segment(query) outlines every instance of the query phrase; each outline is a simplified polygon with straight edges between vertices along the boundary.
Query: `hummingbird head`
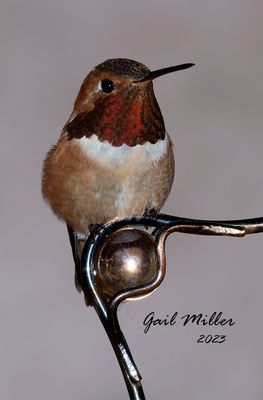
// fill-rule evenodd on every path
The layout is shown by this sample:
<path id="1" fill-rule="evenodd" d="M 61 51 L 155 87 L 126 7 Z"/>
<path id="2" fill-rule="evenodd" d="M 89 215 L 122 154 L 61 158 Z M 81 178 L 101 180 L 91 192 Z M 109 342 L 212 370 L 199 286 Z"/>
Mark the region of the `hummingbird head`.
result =
<path id="1" fill-rule="evenodd" d="M 131 146 L 148 142 L 155 143 L 159 140 L 163 140 L 165 136 L 165 128 L 163 118 L 153 90 L 152 80 L 164 74 L 193 66 L 195 64 L 184 64 L 155 71 L 151 71 L 144 65 L 136 61 L 126 59 L 119 58 L 115 59 L 109 59 L 95 67 L 84 80 L 74 105 L 74 109 L 71 117 L 64 129 L 67 133 L 68 139 L 79 139 L 84 136 L 89 137 L 96 134 L 100 141 L 107 141 L 113 146 L 118 147 L 124 144 Z"/>

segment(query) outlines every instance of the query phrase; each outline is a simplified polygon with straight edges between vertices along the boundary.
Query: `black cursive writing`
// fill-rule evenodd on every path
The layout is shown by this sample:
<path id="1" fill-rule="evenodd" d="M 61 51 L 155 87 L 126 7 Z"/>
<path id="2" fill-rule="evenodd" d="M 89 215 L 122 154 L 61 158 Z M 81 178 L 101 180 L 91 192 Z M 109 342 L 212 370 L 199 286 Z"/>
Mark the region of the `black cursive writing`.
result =
<path id="1" fill-rule="evenodd" d="M 154 326 L 158 325 L 162 325 L 166 326 L 169 325 L 171 326 L 175 324 L 176 322 L 176 318 L 178 314 L 178 312 L 175 312 L 170 319 L 168 314 L 166 317 L 167 318 L 162 319 L 156 318 L 158 319 L 153 318 L 155 317 L 155 313 L 154 312 L 150 312 L 145 318 L 143 322 L 144 327 L 145 325 L 144 333 L 147 333 L 152 325 Z"/>
<path id="2" fill-rule="evenodd" d="M 214 312 L 209 316 L 206 314 L 198 313 L 200 314 L 186 314 L 182 316 L 178 317 L 178 312 L 174 312 L 174 313 L 171 317 L 167 314 L 165 318 L 155 318 L 155 312 L 151 311 L 145 318 L 143 322 L 144 327 L 144 333 L 148 332 L 152 326 L 172 326 L 176 324 L 177 320 L 182 322 L 182 326 L 189 326 L 194 324 L 198 326 L 223 326 L 227 325 L 231 327 L 236 323 L 232 318 L 223 318 L 222 312 Z"/>
<path id="3" fill-rule="evenodd" d="M 206 315 L 200 314 L 188 314 L 181 317 L 182 320 L 184 320 L 183 326 L 185 326 L 190 323 L 194 323 L 197 325 L 203 325 L 203 326 L 207 325 L 211 326 L 212 325 L 218 326 L 219 325 L 223 326 L 226 325 L 232 326 L 236 323 L 231 318 L 227 319 L 222 318 L 222 312 L 217 313 L 215 312 L 209 317 L 205 314 Z"/>

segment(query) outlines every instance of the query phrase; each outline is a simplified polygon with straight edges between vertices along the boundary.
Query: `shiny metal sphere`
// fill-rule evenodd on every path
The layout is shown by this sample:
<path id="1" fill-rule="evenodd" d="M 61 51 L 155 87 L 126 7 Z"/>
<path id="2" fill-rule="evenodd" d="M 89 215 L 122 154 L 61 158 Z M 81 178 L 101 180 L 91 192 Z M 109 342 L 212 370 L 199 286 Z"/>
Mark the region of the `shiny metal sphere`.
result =
<path id="1" fill-rule="evenodd" d="M 133 228 L 125 228 L 113 233 L 108 237 L 98 255 L 95 269 L 96 281 L 104 295 L 108 297 L 113 295 L 122 290 L 132 289 L 150 282 L 158 275 L 158 261 L 156 244 L 154 238 L 148 232 Z"/>

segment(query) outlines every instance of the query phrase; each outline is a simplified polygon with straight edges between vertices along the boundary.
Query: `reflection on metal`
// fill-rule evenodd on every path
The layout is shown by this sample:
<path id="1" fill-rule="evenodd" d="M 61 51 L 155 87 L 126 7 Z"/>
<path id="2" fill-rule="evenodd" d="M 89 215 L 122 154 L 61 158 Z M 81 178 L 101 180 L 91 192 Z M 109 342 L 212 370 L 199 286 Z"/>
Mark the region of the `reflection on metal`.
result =
<path id="1" fill-rule="evenodd" d="M 108 335 L 122 371 L 131 400 L 141 400 L 145 399 L 141 382 L 141 377 L 120 327 L 117 316 L 118 305 L 123 301 L 129 298 L 141 298 L 155 290 L 163 280 L 165 273 L 165 241 L 168 235 L 174 232 L 178 232 L 203 235 L 221 235 L 239 237 L 254 233 L 263 232 L 263 217 L 253 219 L 225 221 L 212 221 L 196 220 L 160 214 L 155 216 L 132 217 L 128 219 L 111 221 L 103 226 L 96 235 L 92 234 L 88 237 L 83 250 L 81 262 L 75 258 L 78 279 L 88 301 L 95 309 Z M 139 227 L 146 226 L 153 229 L 151 234 Z"/>

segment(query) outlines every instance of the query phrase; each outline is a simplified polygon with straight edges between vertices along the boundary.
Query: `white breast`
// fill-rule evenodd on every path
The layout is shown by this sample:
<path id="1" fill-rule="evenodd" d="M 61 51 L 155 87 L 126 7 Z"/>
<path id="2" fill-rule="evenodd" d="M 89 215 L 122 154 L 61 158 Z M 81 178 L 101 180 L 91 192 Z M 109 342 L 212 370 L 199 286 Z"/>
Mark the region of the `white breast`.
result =
<path id="1" fill-rule="evenodd" d="M 84 137 L 78 139 L 74 139 L 79 145 L 88 158 L 99 162 L 109 166 L 120 166 L 129 162 L 135 161 L 137 159 L 143 160 L 147 163 L 157 161 L 163 157 L 167 152 L 168 143 L 169 143 L 168 135 L 167 133 L 164 140 L 160 140 L 154 144 L 148 143 L 148 142 L 142 145 L 139 144 L 135 146 L 131 147 L 125 144 L 118 147 L 113 147 L 110 143 L 106 142 L 101 142 L 96 135 L 93 134 L 90 138 Z"/>

